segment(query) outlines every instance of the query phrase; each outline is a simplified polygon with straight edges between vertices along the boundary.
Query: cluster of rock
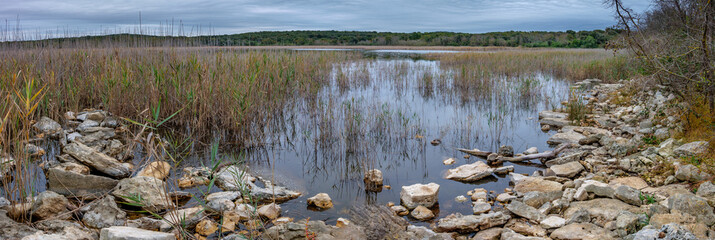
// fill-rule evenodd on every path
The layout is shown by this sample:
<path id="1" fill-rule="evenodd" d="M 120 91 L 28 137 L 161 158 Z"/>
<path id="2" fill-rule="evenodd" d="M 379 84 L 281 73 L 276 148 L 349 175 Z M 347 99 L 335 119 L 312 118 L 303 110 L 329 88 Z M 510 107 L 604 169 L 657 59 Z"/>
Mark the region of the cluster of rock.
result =
<path id="1" fill-rule="evenodd" d="M 212 236 L 221 236 L 230 239 L 245 239 L 246 230 L 240 231 L 239 226 L 249 230 L 263 230 L 267 224 L 278 224 L 293 221 L 288 218 L 280 218 L 281 208 L 277 203 L 297 198 L 302 194 L 274 184 L 260 177 L 251 176 L 245 169 L 234 165 L 225 166 L 214 172 L 207 168 L 186 167 L 182 172 L 183 176 L 176 183 L 183 188 L 214 184 L 224 191 L 211 193 L 205 196 L 193 196 L 189 193 L 171 190 L 166 181 L 172 169 L 169 163 L 159 160 L 146 162 L 136 158 L 133 163 L 140 163 L 137 168 L 130 160 L 134 154 L 127 128 L 118 119 L 106 111 L 92 110 L 76 114 L 68 111 L 62 124 L 46 117 L 41 118 L 34 126 L 39 138 L 47 138 L 59 145 L 61 152 L 54 156 L 44 157 L 39 165 L 44 170 L 47 181 L 47 189 L 23 204 L 13 204 L 0 197 L 0 224 L 4 230 L 0 230 L 0 239 L 175 239 L 188 231 L 194 232 L 194 237 L 200 239 Z M 327 194 L 319 194 L 308 201 L 321 208 L 329 208 L 333 205 Z M 139 209 L 146 211 L 152 215 L 129 220 L 127 213 Z M 26 213 L 34 223 L 33 227 L 15 222 L 12 218 L 19 219 Z M 188 197 L 201 201 L 198 207 L 181 206 Z M 47 152 L 39 146 L 27 144 L 37 157 Z M 12 157 L 4 157 L 2 161 L 11 161 Z"/>
<path id="2" fill-rule="evenodd" d="M 457 196 L 456 202 L 472 200 L 473 215 L 451 214 L 436 221 L 434 239 L 499 239 L 715 239 L 715 186 L 710 182 L 712 177 L 687 160 L 707 152 L 708 142 L 692 142 L 684 144 L 670 137 L 681 130 L 673 96 L 665 97 L 656 88 L 638 93 L 630 106 L 619 106 L 611 102 L 628 83 L 602 84 L 597 80 L 586 80 L 576 85 L 588 91 L 587 101 L 593 112 L 588 118 L 593 119 L 590 126 L 574 125 L 566 113 L 551 111 L 540 112 L 539 119 L 545 131 L 556 131 L 547 142 L 565 149 L 558 157 L 540 159 L 548 167 L 528 175 L 514 173 L 479 161 L 448 170 L 445 177 L 456 181 L 471 182 L 499 173 L 508 173 L 514 185 L 500 194 L 477 188 L 467 193 L 470 197 Z M 439 185 L 431 183 L 403 186 L 401 194 L 401 205 L 387 204 L 395 214 L 401 216 L 409 215 L 418 220 L 428 220 L 436 217 L 429 210 L 438 200 Z M 471 150 L 483 157 L 495 159 L 513 155 L 513 149 L 504 146 L 494 153 Z M 537 154 L 537 149 L 526 150 L 522 155 Z M 445 165 L 452 165 L 454 160 L 444 160 Z M 672 169 L 654 173 L 653 169 Z M 647 144 L 643 139 L 655 139 Z"/>

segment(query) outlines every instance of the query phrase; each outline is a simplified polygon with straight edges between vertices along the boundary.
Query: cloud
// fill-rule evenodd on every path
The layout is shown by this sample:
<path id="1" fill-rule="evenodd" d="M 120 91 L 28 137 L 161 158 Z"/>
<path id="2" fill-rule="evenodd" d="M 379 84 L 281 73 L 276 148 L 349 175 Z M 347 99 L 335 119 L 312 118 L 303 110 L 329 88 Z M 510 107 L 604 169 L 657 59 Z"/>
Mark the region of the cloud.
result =
<path id="1" fill-rule="evenodd" d="M 226 34 L 257 31 L 310 30 L 346 30 L 403 32 L 426 31 L 449 31 L 473 33 L 510 30 L 529 31 L 543 30 L 548 31 L 581 30 L 600 29 L 611 26 L 615 23 L 612 13 L 598 0 L 426 0 L 358 0 L 346 1 L 324 0 L 242 0 L 236 1 L 220 0 L 216 1 L 194 0 L 157 0 L 153 1 L 135 0 L 66 0 L 62 1 L 48 0 L 0 0 L 0 21 L 5 20 L 8 24 L 0 29 L 11 31 L 15 28 L 17 15 L 21 26 L 26 31 L 48 32 L 60 29 L 81 34 L 92 34 L 115 31 L 132 31 L 137 29 L 141 11 L 141 22 L 146 31 L 157 34 L 168 32 L 173 23 L 174 33 L 178 33 L 179 21 L 183 25 L 185 33 L 198 33 L 201 28 L 203 33 Z M 627 1 L 634 9 L 642 11 L 649 5 L 647 0 Z"/>

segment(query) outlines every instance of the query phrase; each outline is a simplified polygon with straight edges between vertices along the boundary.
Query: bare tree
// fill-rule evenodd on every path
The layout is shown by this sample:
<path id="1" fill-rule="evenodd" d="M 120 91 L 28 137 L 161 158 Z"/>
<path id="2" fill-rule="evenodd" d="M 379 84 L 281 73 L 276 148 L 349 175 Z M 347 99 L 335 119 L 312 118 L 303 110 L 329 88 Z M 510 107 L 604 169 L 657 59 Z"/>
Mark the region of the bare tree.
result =
<path id="1" fill-rule="evenodd" d="M 683 98 L 700 98 L 709 104 L 711 111 L 715 109 L 715 83 L 713 71 L 713 35 L 715 4 L 712 0 L 653 0 L 650 10 L 642 14 L 638 14 L 625 6 L 621 0 L 605 0 L 604 3 L 613 9 L 619 24 L 624 30 L 625 44 L 643 64 L 644 69 L 658 80 L 660 84 L 668 87 L 675 93 Z"/>

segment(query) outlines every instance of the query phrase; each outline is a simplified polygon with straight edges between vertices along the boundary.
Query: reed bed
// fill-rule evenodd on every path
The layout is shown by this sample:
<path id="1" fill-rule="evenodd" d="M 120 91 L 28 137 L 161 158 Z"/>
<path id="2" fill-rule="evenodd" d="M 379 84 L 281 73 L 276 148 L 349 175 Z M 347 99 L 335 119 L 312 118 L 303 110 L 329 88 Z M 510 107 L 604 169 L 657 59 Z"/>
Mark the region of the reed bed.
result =
<path id="1" fill-rule="evenodd" d="M 327 82 L 333 63 L 353 58 L 356 54 L 347 52 L 302 52 L 278 50 L 266 50 L 262 51 L 200 48 L 166 48 L 162 49 L 118 48 L 114 49 L 54 49 L 5 51 L 0 54 L 5 61 L 0 62 L 0 90 L 18 89 L 11 80 L 15 75 L 35 79 L 35 86 L 45 86 L 45 96 L 40 102 L 35 114 L 57 118 L 65 111 L 75 111 L 99 106 L 118 115 L 141 122 L 149 122 L 170 118 L 166 125 L 191 132 L 192 136 L 208 136 L 217 133 L 229 133 L 233 136 L 240 136 L 239 143 L 249 137 L 260 137 L 263 126 L 270 123 L 290 99 L 296 96 L 312 97 Z"/>

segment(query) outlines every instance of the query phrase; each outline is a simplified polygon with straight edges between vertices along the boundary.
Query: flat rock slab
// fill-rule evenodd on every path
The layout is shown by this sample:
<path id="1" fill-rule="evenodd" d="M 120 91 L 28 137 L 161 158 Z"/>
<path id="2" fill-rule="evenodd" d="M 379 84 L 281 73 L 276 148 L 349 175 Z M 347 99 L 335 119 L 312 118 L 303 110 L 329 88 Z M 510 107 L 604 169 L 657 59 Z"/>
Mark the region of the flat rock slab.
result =
<path id="1" fill-rule="evenodd" d="M 619 200 L 607 198 L 598 198 L 592 200 L 584 201 L 580 201 L 572 202 L 569 207 L 565 210 L 564 215 L 564 219 L 569 219 L 577 212 L 582 209 L 587 210 L 591 217 L 597 217 L 602 219 L 606 221 L 610 221 L 614 220 L 618 216 L 621 211 L 626 211 L 638 214 L 644 212 L 640 208 L 623 202 Z"/>
<path id="2" fill-rule="evenodd" d="M 441 232 L 460 232 L 464 233 L 473 232 L 503 225 L 511 218 L 511 216 L 502 212 L 494 212 L 490 213 L 477 215 L 470 215 L 464 216 L 459 213 L 455 213 L 443 218 L 438 221 L 436 231 Z"/>
<path id="3" fill-rule="evenodd" d="M 642 178 L 638 177 L 620 177 L 622 178 L 617 178 L 610 181 L 609 185 L 616 187 L 619 185 L 624 185 L 629 186 L 636 189 L 641 190 L 648 187 L 648 185 Z"/>
<path id="4" fill-rule="evenodd" d="M 555 230 L 550 236 L 552 239 L 565 240 L 599 240 L 614 239 L 611 235 L 609 231 L 598 226 L 594 224 L 588 223 L 573 223 L 575 224 L 570 224 Z"/>
<path id="5" fill-rule="evenodd" d="M 491 176 L 494 170 L 486 164 L 480 161 L 470 164 L 466 164 L 453 169 L 449 169 L 445 178 L 458 181 L 469 182 L 476 181 L 486 177 Z"/>
<path id="6" fill-rule="evenodd" d="M 573 144 L 578 144 L 578 143 L 580 139 L 587 137 L 582 134 L 575 131 L 574 132 L 575 127 L 571 126 L 564 126 L 560 132 L 553 135 L 547 140 L 547 143 L 552 145 L 556 145 L 564 143 Z"/>
<path id="7" fill-rule="evenodd" d="M 84 175 L 72 172 L 66 171 L 57 168 L 53 168 L 47 171 L 48 186 L 48 190 L 53 191 L 66 196 L 74 196 L 90 200 L 95 199 L 108 193 L 120 182 L 117 180 L 106 177 L 93 175 Z"/>
<path id="8" fill-rule="evenodd" d="M 159 232 L 146 230 L 132 227 L 117 226 L 101 229 L 100 240 L 176 240 L 176 238 L 173 234 L 169 233 Z"/>
<path id="9" fill-rule="evenodd" d="M 545 193 L 557 191 L 561 191 L 563 186 L 562 184 L 554 181 L 545 180 L 539 177 L 526 177 L 521 179 L 515 184 L 514 191 L 523 194 L 533 191 L 543 192 Z"/>
<path id="10" fill-rule="evenodd" d="M 562 177 L 572 178 L 582 171 L 584 170 L 584 168 L 582 164 L 576 161 L 572 162 L 571 162 L 563 164 L 551 166 L 550 168 L 557 176 Z"/>
<path id="11" fill-rule="evenodd" d="M 103 173 L 116 178 L 122 178 L 127 177 L 131 174 L 132 170 L 128 164 L 123 164 L 116 159 L 109 156 L 83 144 L 76 142 L 68 144 L 63 148 L 63 152 L 69 154 L 82 163 L 91 167 Z"/>
<path id="12" fill-rule="evenodd" d="M 539 119 L 548 118 L 562 119 L 566 119 L 567 117 L 567 113 L 558 112 L 550 111 L 543 111 L 539 112 Z"/>

